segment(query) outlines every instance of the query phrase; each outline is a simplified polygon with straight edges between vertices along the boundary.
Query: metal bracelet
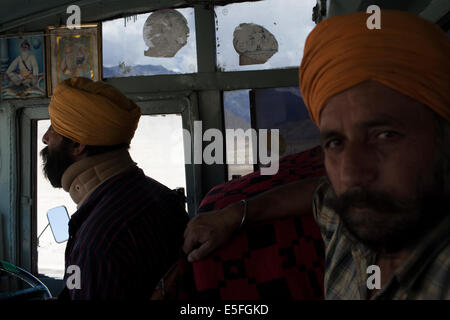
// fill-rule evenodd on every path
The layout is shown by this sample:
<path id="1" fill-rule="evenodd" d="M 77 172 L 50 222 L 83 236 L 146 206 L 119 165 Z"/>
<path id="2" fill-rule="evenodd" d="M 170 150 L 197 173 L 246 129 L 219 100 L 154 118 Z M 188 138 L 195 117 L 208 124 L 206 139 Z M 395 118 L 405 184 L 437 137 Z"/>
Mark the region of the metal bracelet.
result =
<path id="1" fill-rule="evenodd" d="M 244 206 L 244 211 L 241 222 L 239 227 L 239 231 L 242 228 L 245 222 L 247 215 L 247 201 L 248 200 L 244 199 L 240 201 L 243 202 Z"/>

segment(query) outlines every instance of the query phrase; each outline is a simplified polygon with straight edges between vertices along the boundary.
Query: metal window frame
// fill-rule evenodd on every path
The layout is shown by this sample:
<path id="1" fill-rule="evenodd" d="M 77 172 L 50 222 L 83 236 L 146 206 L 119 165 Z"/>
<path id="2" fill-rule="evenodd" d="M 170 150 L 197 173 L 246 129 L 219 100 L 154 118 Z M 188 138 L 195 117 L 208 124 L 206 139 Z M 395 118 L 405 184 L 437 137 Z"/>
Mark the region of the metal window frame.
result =
<path id="1" fill-rule="evenodd" d="M 202 120 L 203 131 L 213 127 L 224 132 L 223 91 L 278 87 L 298 86 L 298 69 L 294 68 L 251 71 L 220 72 L 216 66 L 216 42 L 214 8 L 201 5 L 194 5 L 195 17 L 198 72 L 193 74 L 143 76 L 124 78 L 106 78 L 105 82 L 112 84 L 138 103 L 144 110 L 153 109 L 146 104 L 153 105 L 158 112 L 169 113 L 163 110 L 164 100 L 175 103 L 166 110 L 181 111 L 183 115 L 183 128 L 188 129 L 193 137 L 193 121 Z M 7 122 L 11 130 L 10 142 L 5 151 L 10 150 L 9 157 L 2 155 L 2 159 L 11 163 L 11 171 L 8 181 L 11 205 L 5 215 L 10 217 L 3 225 L 5 232 L 5 248 L 11 248 L 5 251 L 5 259 L 36 274 L 37 265 L 34 260 L 36 256 L 37 246 L 35 241 L 36 235 L 36 224 L 32 217 L 36 188 L 35 173 L 37 169 L 32 167 L 36 160 L 36 121 L 48 118 L 47 106 L 50 100 L 46 98 L 38 99 L 1 101 L 1 110 L 8 114 L 8 118 L 2 120 Z M 227 181 L 227 169 L 225 165 L 199 165 L 191 164 L 186 166 L 186 180 L 188 196 L 188 208 L 191 216 L 195 214 L 197 206 L 205 194 L 213 187 Z M 181 104 L 185 106 L 189 101 L 189 108 L 180 109 Z M 183 100 L 177 108 L 176 99 Z M 191 153 L 193 157 L 193 144 L 190 144 Z"/>

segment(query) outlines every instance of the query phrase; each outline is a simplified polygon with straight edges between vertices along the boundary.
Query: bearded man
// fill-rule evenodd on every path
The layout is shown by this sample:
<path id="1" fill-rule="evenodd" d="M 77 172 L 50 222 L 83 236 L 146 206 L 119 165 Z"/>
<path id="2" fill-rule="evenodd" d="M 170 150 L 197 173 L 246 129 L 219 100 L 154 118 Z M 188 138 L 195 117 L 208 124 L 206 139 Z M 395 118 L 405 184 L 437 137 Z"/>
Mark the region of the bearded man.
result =
<path id="1" fill-rule="evenodd" d="M 363 12 L 330 18 L 318 24 L 308 37 L 300 70 L 300 88 L 311 118 L 319 126 L 325 158 L 326 178 L 304 180 L 287 185 L 247 200 L 247 204 L 237 203 L 214 213 L 199 215 L 189 223 L 185 233 L 184 249 L 192 262 L 200 259 L 227 241 L 245 217 L 246 223 L 311 213 L 311 206 L 325 243 L 325 298 L 330 299 L 450 299 L 450 60 L 450 39 L 439 27 L 410 13 L 388 10 L 381 10 L 382 26 L 381 30 L 370 30 L 366 27 L 367 14 Z M 368 286 L 368 266 L 377 265 L 381 273 L 381 289 Z"/>
<path id="2" fill-rule="evenodd" d="M 64 289 L 59 298 L 84 299 L 145 299 L 150 297 L 159 279 L 178 257 L 183 239 L 182 234 L 188 220 L 188 216 L 177 193 L 145 175 L 131 159 L 128 150 L 140 117 L 140 109 L 136 104 L 111 85 L 84 78 L 71 78 L 56 85 L 49 107 L 51 125 L 42 140 L 47 145 L 41 152 L 44 164 L 44 173 L 55 188 L 62 188 L 70 194 L 78 209 L 71 217 L 69 224 L 69 238 L 65 252 L 66 268 L 71 265 L 78 266 L 81 273 L 80 288 Z"/>
<path id="3" fill-rule="evenodd" d="M 38 64 L 36 58 L 31 52 L 31 47 L 29 41 L 25 40 L 21 44 L 21 54 L 16 58 L 15 58 L 6 71 L 5 76 L 7 76 L 15 86 L 24 86 L 28 88 L 31 87 L 36 86 L 38 74 L 39 74 Z"/>

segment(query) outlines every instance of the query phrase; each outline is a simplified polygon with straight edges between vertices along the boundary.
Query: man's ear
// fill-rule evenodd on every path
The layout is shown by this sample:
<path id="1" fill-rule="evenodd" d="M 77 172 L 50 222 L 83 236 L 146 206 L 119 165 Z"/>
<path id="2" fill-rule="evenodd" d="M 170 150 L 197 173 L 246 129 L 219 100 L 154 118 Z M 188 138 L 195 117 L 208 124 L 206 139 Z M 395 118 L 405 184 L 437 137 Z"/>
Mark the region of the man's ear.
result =
<path id="1" fill-rule="evenodd" d="M 86 145 L 77 142 L 73 142 L 73 144 L 71 150 L 71 154 L 73 157 L 75 161 L 77 161 L 85 157 L 85 153 L 86 149 L 85 150 Z"/>

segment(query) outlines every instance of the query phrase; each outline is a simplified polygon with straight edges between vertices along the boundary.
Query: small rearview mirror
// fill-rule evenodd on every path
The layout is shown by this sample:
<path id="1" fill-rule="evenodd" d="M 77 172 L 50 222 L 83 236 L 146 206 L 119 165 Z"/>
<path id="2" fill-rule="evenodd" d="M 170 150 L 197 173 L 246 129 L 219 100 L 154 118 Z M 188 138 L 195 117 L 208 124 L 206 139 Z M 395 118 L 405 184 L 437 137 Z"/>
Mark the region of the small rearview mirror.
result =
<path id="1" fill-rule="evenodd" d="M 51 209 L 47 211 L 47 216 L 54 238 L 57 243 L 62 243 L 68 240 L 69 236 L 69 229 L 68 224 L 70 219 L 67 210 L 65 206 L 60 206 Z"/>

